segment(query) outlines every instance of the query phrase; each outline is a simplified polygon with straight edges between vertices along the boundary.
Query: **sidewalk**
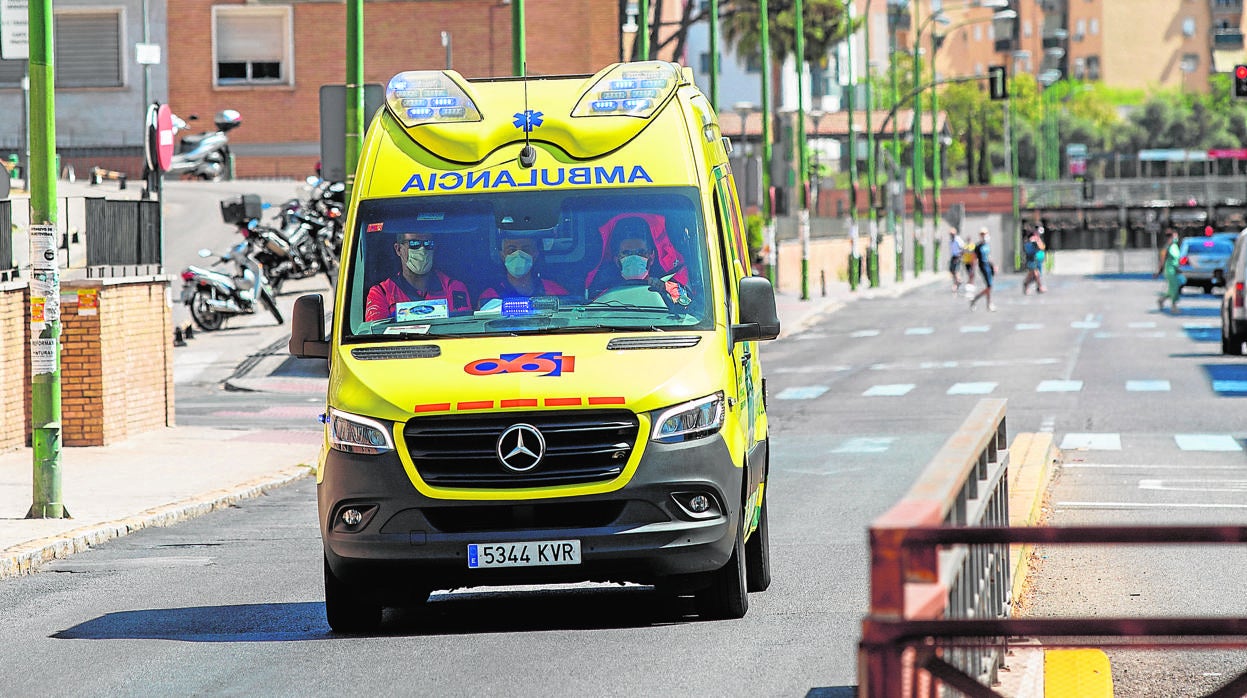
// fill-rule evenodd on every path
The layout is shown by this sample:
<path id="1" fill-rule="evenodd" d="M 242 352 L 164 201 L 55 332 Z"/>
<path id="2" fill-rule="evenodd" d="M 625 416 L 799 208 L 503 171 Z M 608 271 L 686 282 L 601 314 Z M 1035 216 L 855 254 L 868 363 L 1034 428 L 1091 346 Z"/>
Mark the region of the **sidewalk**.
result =
<path id="1" fill-rule="evenodd" d="M 145 527 L 171 525 L 311 475 L 322 440 L 318 431 L 297 432 L 261 429 L 233 430 L 180 426 L 142 434 L 121 443 L 103 447 L 63 448 L 61 456 L 62 499 L 72 519 L 24 519 L 33 499 L 33 455 L 29 448 L 0 455 L 0 579 L 30 573 L 45 561 L 66 556 Z M 283 343 L 288 327 L 273 328 L 259 347 L 240 349 L 233 374 L 222 382 L 227 390 L 324 395 L 326 379 L 316 363 L 292 360 Z M 850 291 L 844 283 L 806 301 L 792 294 L 777 293 L 777 310 L 781 319 L 782 337 L 792 335 L 856 299 L 895 296 L 944 277 L 930 273 L 919 279 Z"/>

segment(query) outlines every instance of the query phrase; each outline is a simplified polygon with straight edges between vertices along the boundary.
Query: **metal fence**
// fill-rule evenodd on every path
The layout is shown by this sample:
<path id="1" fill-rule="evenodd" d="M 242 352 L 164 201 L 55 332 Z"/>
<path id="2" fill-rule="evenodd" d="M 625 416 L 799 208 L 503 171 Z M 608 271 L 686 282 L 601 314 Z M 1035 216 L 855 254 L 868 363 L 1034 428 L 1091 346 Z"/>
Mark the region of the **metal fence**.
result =
<path id="1" fill-rule="evenodd" d="M 1070 207 L 1163 206 L 1209 205 L 1231 202 L 1242 203 L 1247 200 L 1247 177 L 1235 176 L 1231 177 L 1177 177 L 1091 180 L 1087 181 L 1027 182 L 1023 184 L 1027 206 L 1035 208 Z"/>
<path id="2" fill-rule="evenodd" d="M 86 245 L 86 264 L 90 267 L 109 265 L 140 265 L 161 264 L 162 256 L 160 228 L 160 202 L 152 200 L 108 200 L 97 197 L 87 197 L 85 201 Z"/>

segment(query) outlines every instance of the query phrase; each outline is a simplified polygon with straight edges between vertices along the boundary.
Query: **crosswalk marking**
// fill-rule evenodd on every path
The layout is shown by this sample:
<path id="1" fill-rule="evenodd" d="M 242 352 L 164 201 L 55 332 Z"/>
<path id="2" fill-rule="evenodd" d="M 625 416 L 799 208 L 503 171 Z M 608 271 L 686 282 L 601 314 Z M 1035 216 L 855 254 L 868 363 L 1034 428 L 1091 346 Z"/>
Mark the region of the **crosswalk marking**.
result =
<path id="1" fill-rule="evenodd" d="M 1171 386 L 1169 380 L 1127 380 L 1125 387 L 1126 391 L 1139 392 L 1162 392 L 1171 390 Z"/>
<path id="2" fill-rule="evenodd" d="M 990 331 L 990 326 L 984 325 L 969 325 L 960 327 L 960 332 L 965 333 L 984 333 Z"/>
<path id="3" fill-rule="evenodd" d="M 1064 450 L 1121 450 L 1121 443 L 1120 434 L 1116 433 L 1066 433 L 1058 447 Z"/>
<path id="4" fill-rule="evenodd" d="M 1242 447 L 1232 436 L 1220 434 L 1175 434 L 1174 439 L 1180 449 L 1188 451 L 1243 451 Z"/>
<path id="5" fill-rule="evenodd" d="M 995 382 L 961 382 L 955 384 L 948 389 L 946 394 L 951 395 L 982 395 L 991 393 L 998 384 Z"/>
<path id="6" fill-rule="evenodd" d="M 863 396 L 872 397 L 880 396 L 887 397 L 891 397 L 902 396 L 910 392 L 916 386 L 913 384 L 887 384 L 883 385 L 875 385 L 862 393 Z"/>
<path id="7" fill-rule="evenodd" d="M 912 327 L 905 330 L 904 334 L 909 335 L 930 335 L 934 333 L 934 328 L 930 327 Z"/>
<path id="8" fill-rule="evenodd" d="M 867 330 L 860 330 L 850 333 L 850 337 L 857 338 L 872 337 L 880 335 L 880 331 L 876 329 L 869 329 Z"/>
<path id="9" fill-rule="evenodd" d="M 1036 388 L 1036 392 L 1080 392 L 1083 386 L 1083 382 L 1079 380 L 1046 380 L 1041 382 Z"/>
<path id="10" fill-rule="evenodd" d="M 895 441 L 895 437 L 856 437 L 847 439 L 840 444 L 832 453 L 882 453 L 887 451 Z"/>
<path id="11" fill-rule="evenodd" d="M 805 386 L 801 387 L 789 387 L 780 392 L 776 397 L 782 400 L 800 400 L 813 399 L 819 397 L 829 389 L 827 386 Z"/>
<path id="12" fill-rule="evenodd" d="M 1130 322 L 1127 326 L 1132 329 L 1150 329 L 1156 327 L 1156 322 L 1152 321 L 1146 321 L 1142 322 Z"/>

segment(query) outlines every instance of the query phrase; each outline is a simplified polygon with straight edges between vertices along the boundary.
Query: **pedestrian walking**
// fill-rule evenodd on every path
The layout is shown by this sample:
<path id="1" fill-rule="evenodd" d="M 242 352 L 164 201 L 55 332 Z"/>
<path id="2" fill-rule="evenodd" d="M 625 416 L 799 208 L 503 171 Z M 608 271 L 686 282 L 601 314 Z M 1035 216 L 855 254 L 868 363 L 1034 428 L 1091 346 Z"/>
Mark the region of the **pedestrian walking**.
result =
<path id="1" fill-rule="evenodd" d="M 1182 286 L 1185 280 L 1179 269 L 1181 253 L 1176 230 L 1169 228 L 1167 232 L 1165 246 L 1161 253 L 1159 267 L 1153 278 L 1159 278 L 1163 273 L 1166 283 L 1166 289 L 1159 294 L 1157 301 L 1157 306 L 1160 311 L 1164 312 L 1166 299 L 1170 301 L 1171 311 L 1174 315 L 1178 313 L 1178 303 L 1181 293 Z"/>
<path id="2" fill-rule="evenodd" d="M 1035 285 L 1037 293 L 1045 293 L 1046 289 L 1042 281 L 1042 269 L 1045 256 L 1046 246 L 1042 238 L 1043 226 L 1037 226 L 1030 231 L 1023 246 L 1024 262 L 1026 274 L 1023 284 L 1023 295 L 1029 294 L 1031 284 Z"/>
<path id="3" fill-rule="evenodd" d="M 974 249 L 978 271 L 983 280 L 983 289 L 970 300 L 970 310 L 974 309 L 978 300 L 985 297 L 988 311 L 992 312 L 996 311 L 991 295 L 994 278 L 995 268 L 990 258 L 990 235 L 987 228 L 982 228 L 979 233 L 979 240 Z"/>
<path id="4" fill-rule="evenodd" d="M 963 289 L 967 295 L 971 295 L 974 291 L 975 287 L 975 270 L 977 266 L 977 258 L 975 254 L 975 242 L 968 240 L 962 242 L 962 248 L 961 263 L 966 272 L 966 278 L 963 284 Z"/>
<path id="5" fill-rule="evenodd" d="M 949 239 L 949 259 L 948 266 L 949 272 L 952 278 L 952 290 L 954 294 L 960 292 L 962 283 L 960 275 L 960 271 L 962 264 L 963 243 L 955 227 L 950 227 L 948 231 Z"/>

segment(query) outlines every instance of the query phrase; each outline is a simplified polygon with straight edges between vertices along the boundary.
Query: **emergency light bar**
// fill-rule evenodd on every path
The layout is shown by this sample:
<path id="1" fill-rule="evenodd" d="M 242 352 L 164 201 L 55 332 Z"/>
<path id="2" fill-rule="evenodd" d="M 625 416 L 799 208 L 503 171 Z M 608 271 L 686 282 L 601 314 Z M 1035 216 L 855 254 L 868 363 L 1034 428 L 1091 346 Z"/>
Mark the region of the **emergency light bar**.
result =
<path id="1" fill-rule="evenodd" d="M 479 109 L 458 83 L 443 71 L 407 71 L 395 75 L 389 82 L 386 92 L 386 103 L 391 113 L 406 127 L 432 123 L 478 122 L 482 120 Z"/>
<path id="2" fill-rule="evenodd" d="M 583 96 L 572 112 L 572 117 L 603 116 L 624 116 L 649 117 L 665 100 L 680 82 L 679 66 L 661 61 L 647 61 L 638 63 L 620 64 L 601 77 Z"/>

